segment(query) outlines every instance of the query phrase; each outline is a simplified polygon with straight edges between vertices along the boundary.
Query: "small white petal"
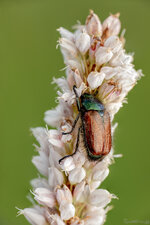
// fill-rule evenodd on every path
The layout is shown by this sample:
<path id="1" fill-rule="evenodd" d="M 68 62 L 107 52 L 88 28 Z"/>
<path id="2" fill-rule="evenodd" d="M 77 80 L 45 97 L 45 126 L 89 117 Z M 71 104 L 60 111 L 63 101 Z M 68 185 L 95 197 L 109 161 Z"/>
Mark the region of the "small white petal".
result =
<path id="1" fill-rule="evenodd" d="M 62 186 L 61 185 L 63 184 L 64 178 L 62 172 L 61 172 L 55 167 L 50 167 L 49 170 L 48 180 L 49 186 L 53 189 L 58 185 Z"/>
<path id="2" fill-rule="evenodd" d="M 70 204 L 67 203 L 65 204 L 61 204 L 59 208 L 61 216 L 61 219 L 64 220 L 68 220 L 73 217 L 74 217 L 75 213 L 75 206 L 74 208 L 73 204 L 69 203 Z"/>
<path id="3" fill-rule="evenodd" d="M 49 186 L 47 180 L 44 178 L 36 178 L 32 180 L 30 181 L 32 182 L 30 182 L 33 188 L 37 188 L 39 187 L 42 188 L 40 187 L 45 188 L 49 188 Z"/>
<path id="4" fill-rule="evenodd" d="M 79 168 L 76 168 L 69 172 L 69 180 L 71 184 L 74 184 L 79 183 L 85 178 L 86 174 L 86 173 L 83 167 Z"/>
<path id="5" fill-rule="evenodd" d="M 49 161 L 48 160 L 47 154 L 44 153 L 46 152 L 41 152 L 40 150 L 39 154 L 40 154 L 39 156 L 35 156 L 32 158 L 32 162 L 42 175 L 47 176 L 48 174 Z"/>
<path id="6" fill-rule="evenodd" d="M 105 73 L 101 72 L 100 73 L 96 72 L 91 72 L 88 76 L 87 80 L 89 85 L 92 90 L 93 90 L 99 87 L 102 83 L 105 77 Z"/>
<path id="7" fill-rule="evenodd" d="M 99 47 L 96 52 L 95 54 L 96 58 L 96 62 L 98 66 L 99 66 L 108 62 L 110 62 L 108 61 L 112 58 L 113 54 L 110 48 L 104 47 Z"/>
<path id="8" fill-rule="evenodd" d="M 39 204 L 45 205 L 51 208 L 52 208 L 56 205 L 56 201 L 55 197 L 54 192 L 52 192 L 49 190 L 45 188 L 37 188 L 36 190 L 35 188 L 34 194 L 35 192 L 35 197 L 34 197 L 36 201 L 38 201 Z"/>
<path id="9" fill-rule="evenodd" d="M 81 33 L 76 37 L 76 38 L 75 42 L 76 46 L 80 52 L 84 55 L 88 50 L 90 47 L 90 36 L 85 32 Z"/>
<path id="10" fill-rule="evenodd" d="M 41 215 L 39 211 L 33 208 L 26 208 L 22 210 L 20 210 L 19 214 L 23 214 L 29 222 L 30 223 L 33 225 L 48 225 L 48 223 L 47 223 L 45 218 L 42 214 Z"/>
<path id="11" fill-rule="evenodd" d="M 118 52 L 122 47 L 122 43 L 117 36 L 111 36 L 105 41 L 104 46 L 110 48 L 112 51 L 114 53 Z"/>
<path id="12" fill-rule="evenodd" d="M 101 189 L 97 189 L 99 190 L 95 190 L 94 193 L 93 191 L 89 197 L 89 202 L 90 204 L 98 207 L 102 207 L 102 208 L 106 206 L 106 205 L 110 203 L 112 196 L 107 190 Z"/>

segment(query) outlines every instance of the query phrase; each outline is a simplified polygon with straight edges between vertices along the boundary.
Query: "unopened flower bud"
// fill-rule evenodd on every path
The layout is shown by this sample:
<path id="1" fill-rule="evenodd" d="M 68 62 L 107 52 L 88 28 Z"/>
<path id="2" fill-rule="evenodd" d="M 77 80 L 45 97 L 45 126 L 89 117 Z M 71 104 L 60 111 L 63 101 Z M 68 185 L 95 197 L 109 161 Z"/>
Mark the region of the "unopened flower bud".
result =
<path id="1" fill-rule="evenodd" d="M 62 38 L 66 38 L 72 41 L 74 40 L 74 34 L 66 29 L 62 27 L 58 28 L 57 30 L 60 34 Z"/>
<path id="2" fill-rule="evenodd" d="M 105 41 L 104 46 L 110 48 L 111 48 L 112 52 L 115 53 L 119 51 L 122 47 L 122 43 L 117 36 L 111 36 Z"/>
<path id="3" fill-rule="evenodd" d="M 88 76 L 87 80 L 89 85 L 92 90 L 93 90 L 101 85 L 105 77 L 105 74 L 102 72 L 98 73 L 100 72 L 91 72 Z"/>
<path id="4" fill-rule="evenodd" d="M 81 33 L 76 37 L 76 38 L 75 42 L 76 46 L 80 52 L 84 55 L 88 50 L 90 47 L 90 36 L 85 32 Z"/>
<path id="5" fill-rule="evenodd" d="M 79 183 L 85 178 L 86 174 L 86 173 L 83 167 L 79 168 L 76 168 L 69 173 L 69 180 L 71 184 L 74 184 Z"/>
<path id="6" fill-rule="evenodd" d="M 99 66 L 108 62 L 110 62 L 108 61 L 112 58 L 113 54 L 110 48 L 104 47 L 99 47 L 96 52 L 95 54 L 96 58 L 96 62 L 98 66 Z"/>
<path id="7" fill-rule="evenodd" d="M 65 184 L 63 187 L 63 188 L 60 189 L 60 188 L 57 189 L 56 194 L 56 198 L 59 204 L 72 203 L 72 196 L 71 192 Z"/>
<path id="8" fill-rule="evenodd" d="M 75 206 L 74 208 L 73 204 L 69 203 L 70 204 L 67 203 L 65 204 L 61 204 L 59 208 L 61 216 L 61 219 L 64 220 L 68 220 L 73 217 L 74 217 L 75 213 Z"/>
<path id="9" fill-rule="evenodd" d="M 35 200 L 39 202 L 39 204 L 45 205 L 51 208 L 55 206 L 56 204 L 56 200 L 54 194 L 54 192 L 52 192 L 49 190 L 45 188 L 37 188 L 37 190 L 36 188 L 34 192 L 35 194 Z"/>
<path id="10" fill-rule="evenodd" d="M 105 19 L 102 25 L 103 32 L 106 32 L 107 30 L 107 37 L 113 35 L 118 35 L 120 31 L 121 27 L 121 22 L 120 24 L 119 16 L 120 14 L 118 13 L 114 15 L 111 15 L 107 18 Z"/>
<path id="11" fill-rule="evenodd" d="M 97 36 L 101 36 L 102 34 L 102 26 L 99 18 L 91 9 L 90 14 L 87 18 L 86 21 L 86 29 L 89 35 L 97 37 Z"/>
<path id="12" fill-rule="evenodd" d="M 69 157 L 65 158 L 65 159 L 61 161 L 60 165 L 63 170 L 67 172 L 68 172 L 74 169 L 75 167 L 75 163 L 74 165 L 73 158 L 72 157 Z"/>
<path id="13" fill-rule="evenodd" d="M 94 190 L 96 191 L 92 192 L 89 198 L 89 201 L 91 205 L 98 207 L 102 207 L 102 208 L 106 206 L 106 205 L 110 203 L 112 196 L 107 190 L 101 189 L 97 189 L 99 190 Z"/>
<path id="14" fill-rule="evenodd" d="M 21 209 L 19 213 L 20 215 L 23 214 L 29 222 L 30 223 L 36 225 L 48 225 L 48 223 L 47 223 L 45 218 L 39 211 L 39 210 L 32 208 L 26 208 L 22 210 Z"/>

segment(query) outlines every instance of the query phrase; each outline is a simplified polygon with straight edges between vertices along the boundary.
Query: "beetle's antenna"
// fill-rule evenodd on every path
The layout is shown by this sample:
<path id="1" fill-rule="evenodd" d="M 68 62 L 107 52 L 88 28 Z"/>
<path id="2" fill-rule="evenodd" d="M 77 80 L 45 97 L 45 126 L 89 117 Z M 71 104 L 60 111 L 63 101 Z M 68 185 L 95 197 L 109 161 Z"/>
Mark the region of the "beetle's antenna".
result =
<path id="1" fill-rule="evenodd" d="M 78 94 L 76 90 L 77 87 L 74 85 L 73 88 L 73 90 L 76 96 L 76 102 L 78 110 L 79 112 L 81 107 L 80 106 L 80 102 Z"/>

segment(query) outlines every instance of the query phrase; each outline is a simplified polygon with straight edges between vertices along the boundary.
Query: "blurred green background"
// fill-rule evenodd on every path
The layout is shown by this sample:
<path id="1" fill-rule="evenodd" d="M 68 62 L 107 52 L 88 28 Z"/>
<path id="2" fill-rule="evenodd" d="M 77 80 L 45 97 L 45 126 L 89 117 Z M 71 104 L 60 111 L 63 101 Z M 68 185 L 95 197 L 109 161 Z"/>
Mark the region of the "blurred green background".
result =
<path id="1" fill-rule="evenodd" d="M 114 209 L 109 214 L 107 220 L 106 225 L 121 225 L 131 222 L 135 224 L 144 224 L 147 220 L 150 225 L 150 166 L 149 129 L 150 103 L 149 99 L 150 93 L 150 65 L 149 58 L 150 46 L 149 42 L 150 38 L 150 31 L 149 27 L 150 19 L 150 0 L 85 0 L 54 0 L 0 0 L 0 108 L 0 133 L 0 225 L 26 225 L 29 223 L 21 216 L 16 218 L 17 211 L 14 206 L 21 208 L 31 206 L 26 197 L 30 189 L 29 181 L 33 178 L 37 176 L 37 171 L 31 163 L 31 158 L 35 153 L 32 144 L 35 140 L 31 135 L 29 131 L 29 127 L 44 126 L 43 115 L 45 111 L 56 105 L 55 101 L 56 91 L 50 83 L 53 76 L 63 76 L 65 72 L 59 72 L 64 66 L 60 50 L 56 50 L 56 42 L 59 36 L 55 29 L 61 26 L 71 29 L 78 19 L 83 23 L 90 9 L 93 9 L 100 17 L 102 21 L 111 13 L 121 12 L 122 28 L 127 28 L 126 37 L 126 49 L 130 52 L 135 51 L 135 64 L 137 69 L 142 68 L 145 76 L 131 92 L 128 97 L 129 104 L 124 106 L 115 117 L 115 121 L 119 123 L 115 136 L 115 153 L 123 153 L 124 157 L 120 159 L 116 159 L 116 163 L 110 167 L 111 171 L 109 176 L 102 186 L 118 196 L 119 200 L 113 200 Z"/>

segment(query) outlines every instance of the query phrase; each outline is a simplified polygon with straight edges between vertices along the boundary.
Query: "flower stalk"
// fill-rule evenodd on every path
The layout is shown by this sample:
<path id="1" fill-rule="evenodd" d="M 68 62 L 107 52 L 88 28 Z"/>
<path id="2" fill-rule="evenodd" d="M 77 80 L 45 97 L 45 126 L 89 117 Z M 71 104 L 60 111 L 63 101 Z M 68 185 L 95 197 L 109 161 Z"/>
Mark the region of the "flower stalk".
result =
<path id="1" fill-rule="evenodd" d="M 127 54 L 124 48 L 125 39 L 123 33 L 119 36 L 121 25 L 119 18 L 119 13 L 110 16 L 102 23 L 97 15 L 91 10 L 84 25 L 79 24 L 75 26 L 75 32 L 71 32 L 61 27 L 58 30 L 61 36 L 58 42 L 66 65 L 66 77 L 55 79 L 54 77 L 53 82 L 57 84 L 59 89 L 57 92 L 59 103 L 55 109 L 50 110 L 45 113 L 45 121 L 48 126 L 56 128 L 53 129 L 39 127 L 31 130 L 40 145 L 35 147 L 39 155 L 33 157 L 32 162 L 40 173 L 41 176 L 31 181 L 33 189 L 33 194 L 37 204 L 30 208 L 23 209 L 18 212 L 26 217 L 30 224 L 35 225 L 101 225 L 105 223 L 107 213 L 112 207 L 108 205 L 115 196 L 106 190 L 100 188 L 101 183 L 105 180 L 109 173 L 109 165 L 114 162 L 114 152 L 113 148 L 100 160 L 89 160 L 82 133 L 78 136 L 78 132 L 82 122 L 80 117 L 72 133 L 65 135 L 62 134 L 68 132 L 72 129 L 74 121 L 78 114 L 78 110 L 76 102 L 76 96 L 73 90 L 74 85 L 79 98 L 85 93 L 92 95 L 102 103 L 110 118 L 111 122 L 111 134 L 112 140 L 116 124 L 112 124 L 114 116 L 126 101 L 126 97 L 128 93 L 134 86 L 140 78 L 142 74 L 140 70 L 136 71 L 133 64 L 133 54 Z M 61 160 L 65 155 L 72 155 L 65 158 Z M 78 147 L 77 152 L 74 154 L 77 145 Z M 79 139 L 77 144 L 77 136 Z"/>

